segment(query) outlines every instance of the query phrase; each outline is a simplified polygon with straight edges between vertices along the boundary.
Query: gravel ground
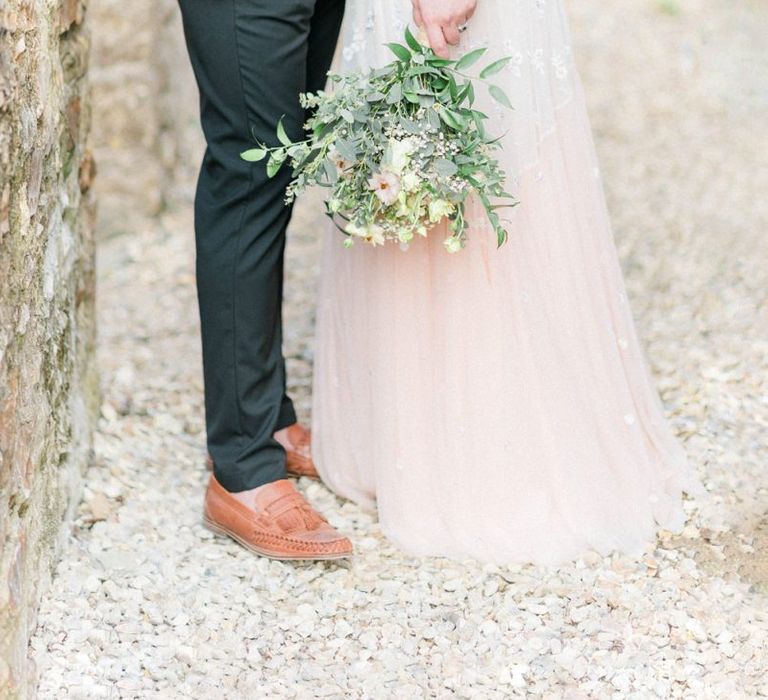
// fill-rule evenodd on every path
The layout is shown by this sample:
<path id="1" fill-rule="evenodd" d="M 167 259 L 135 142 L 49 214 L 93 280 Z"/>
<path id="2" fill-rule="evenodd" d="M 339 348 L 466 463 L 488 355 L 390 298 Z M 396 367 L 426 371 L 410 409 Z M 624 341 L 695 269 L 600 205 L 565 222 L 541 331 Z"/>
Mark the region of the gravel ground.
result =
<path id="1" fill-rule="evenodd" d="M 616 0 L 610 5 L 586 0 L 569 4 L 577 56 L 587 91 L 617 240 L 637 321 L 669 414 L 712 496 L 705 504 L 688 503 L 690 522 L 679 537 L 663 532 L 642 560 L 588 557 L 562 568 L 502 567 L 405 557 L 383 539 L 376 522 L 317 483 L 300 482 L 309 499 L 355 542 L 358 556 L 346 563 L 281 563 L 254 556 L 231 541 L 217 538 L 200 524 L 205 481 L 201 375 L 189 203 L 181 202 L 155 229 L 108 241 L 100 248 L 100 359 L 105 394 L 94 457 L 77 523 L 41 612 L 31 651 L 41 672 L 40 698 L 216 698 L 343 697 L 740 698 L 768 696 L 768 471 L 768 247 L 766 243 L 768 173 L 761 159 L 768 150 L 768 61 L 762 44 L 768 9 L 756 0 Z M 290 379 L 300 413 L 307 419 L 312 355 L 313 305 L 317 259 L 316 216 L 306 201 L 295 219 L 289 249 L 286 321 Z"/>

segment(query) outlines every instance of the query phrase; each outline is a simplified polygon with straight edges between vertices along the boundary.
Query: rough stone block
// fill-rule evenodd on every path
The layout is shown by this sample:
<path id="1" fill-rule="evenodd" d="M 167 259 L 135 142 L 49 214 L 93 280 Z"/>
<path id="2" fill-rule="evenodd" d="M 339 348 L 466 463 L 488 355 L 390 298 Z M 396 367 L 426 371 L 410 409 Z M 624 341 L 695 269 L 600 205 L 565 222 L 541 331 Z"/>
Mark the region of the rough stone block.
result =
<path id="1" fill-rule="evenodd" d="M 84 24 L 84 4 L 78 0 L 6 0 L 0 9 L 0 543 L 0 697 L 28 698 L 36 684 L 34 665 L 27 658 L 27 642 L 36 620 L 38 603 L 50 580 L 52 567 L 80 496 L 81 478 L 90 450 L 90 435 L 98 403 L 94 356 L 92 157 L 87 147 L 90 117 L 86 73 L 89 43 Z"/>

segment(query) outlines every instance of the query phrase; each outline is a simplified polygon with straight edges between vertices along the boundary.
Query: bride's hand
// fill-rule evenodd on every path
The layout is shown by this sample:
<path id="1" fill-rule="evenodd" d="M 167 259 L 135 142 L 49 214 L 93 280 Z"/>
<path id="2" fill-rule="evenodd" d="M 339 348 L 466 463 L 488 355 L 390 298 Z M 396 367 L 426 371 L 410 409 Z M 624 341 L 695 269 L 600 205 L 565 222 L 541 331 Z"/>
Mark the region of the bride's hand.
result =
<path id="1" fill-rule="evenodd" d="M 425 31 L 431 47 L 438 56 L 448 58 L 448 44 L 458 44 L 460 36 L 459 28 L 467 22 L 475 12 L 477 0 L 412 0 L 413 6 L 413 15 L 416 25 Z"/>

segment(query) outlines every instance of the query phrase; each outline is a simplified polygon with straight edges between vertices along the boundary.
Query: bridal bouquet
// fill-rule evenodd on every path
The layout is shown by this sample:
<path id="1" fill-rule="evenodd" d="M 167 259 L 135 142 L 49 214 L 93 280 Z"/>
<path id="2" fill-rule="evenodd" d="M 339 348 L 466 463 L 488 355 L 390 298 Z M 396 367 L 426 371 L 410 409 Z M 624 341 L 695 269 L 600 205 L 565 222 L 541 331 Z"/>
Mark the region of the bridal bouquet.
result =
<path id="1" fill-rule="evenodd" d="M 272 178 L 286 161 L 293 167 L 293 178 L 287 190 L 288 203 L 309 186 L 320 185 L 331 189 L 325 211 L 347 237 L 344 245 L 351 246 L 358 237 L 376 246 L 394 240 L 405 248 L 414 235 L 426 236 L 434 225 L 446 218 L 449 224 L 445 246 L 450 253 L 462 249 L 466 241 L 465 205 L 472 192 L 480 199 L 500 247 L 508 237 L 496 209 L 517 204 L 503 188 L 504 174 L 493 154 L 500 142 L 487 134 L 484 123 L 488 116 L 474 108 L 476 79 L 484 82 L 507 64 L 509 57 L 492 62 L 479 72 L 478 79 L 467 76 L 464 72 L 477 63 L 487 49 L 478 48 L 455 60 L 442 59 L 406 30 L 404 44 L 388 44 L 396 59 L 381 69 L 347 75 L 329 74 L 333 90 L 300 95 L 302 107 L 314 109 L 304 128 L 310 134 L 304 141 L 292 142 L 280 121 L 276 130 L 280 145 L 270 148 L 262 144 L 240 155 L 249 162 L 267 159 L 267 173 Z M 504 107 L 511 108 L 508 98 L 497 85 L 488 84 L 489 94 Z"/>

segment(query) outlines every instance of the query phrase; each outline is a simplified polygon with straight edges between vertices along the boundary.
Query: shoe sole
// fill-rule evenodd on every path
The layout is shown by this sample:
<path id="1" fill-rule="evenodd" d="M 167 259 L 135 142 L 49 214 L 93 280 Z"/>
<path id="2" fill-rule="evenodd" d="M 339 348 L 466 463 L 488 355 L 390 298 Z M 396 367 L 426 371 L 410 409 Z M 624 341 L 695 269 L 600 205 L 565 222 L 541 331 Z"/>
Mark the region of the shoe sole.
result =
<path id="1" fill-rule="evenodd" d="M 244 540 L 235 533 L 219 525 L 204 515 L 202 524 L 210 530 L 219 535 L 228 537 L 234 540 L 247 549 L 253 552 L 271 559 L 282 560 L 301 560 L 305 561 L 328 560 L 332 560 L 346 558 L 352 556 L 353 552 L 345 553 L 335 553 L 311 555 L 303 555 L 299 554 L 293 555 L 280 555 L 270 551 L 258 547 Z"/>

